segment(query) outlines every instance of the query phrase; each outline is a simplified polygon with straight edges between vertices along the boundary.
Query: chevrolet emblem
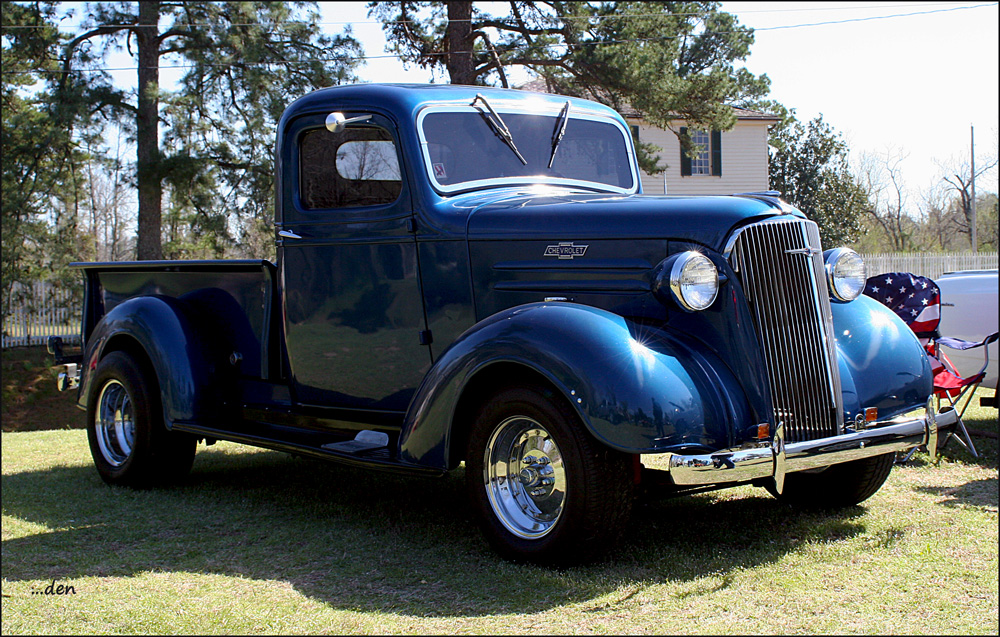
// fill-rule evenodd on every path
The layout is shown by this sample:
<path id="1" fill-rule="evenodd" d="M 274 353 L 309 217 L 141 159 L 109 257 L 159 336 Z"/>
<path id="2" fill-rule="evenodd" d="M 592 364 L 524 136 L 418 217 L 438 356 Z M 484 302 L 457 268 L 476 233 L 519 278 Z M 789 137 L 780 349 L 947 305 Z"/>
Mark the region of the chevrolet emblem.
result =
<path id="1" fill-rule="evenodd" d="M 545 257 L 556 257 L 559 259 L 571 259 L 584 256 L 589 246 L 590 245 L 582 245 L 578 246 L 571 242 L 561 242 L 556 245 L 551 245 L 547 246 L 543 255 Z"/>

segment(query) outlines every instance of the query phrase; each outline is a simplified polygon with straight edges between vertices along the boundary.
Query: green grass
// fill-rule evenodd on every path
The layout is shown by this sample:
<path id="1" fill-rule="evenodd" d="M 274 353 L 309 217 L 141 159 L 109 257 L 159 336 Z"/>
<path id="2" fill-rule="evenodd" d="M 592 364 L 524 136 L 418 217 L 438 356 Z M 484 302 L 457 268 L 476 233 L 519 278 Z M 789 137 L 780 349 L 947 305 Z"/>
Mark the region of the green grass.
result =
<path id="1" fill-rule="evenodd" d="M 882 490 L 862 505 L 838 512 L 794 512 L 759 489 L 745 488 L 638 505 L 622 543 L 601 563 L 559 571 L 504 562 L 492 553 L 473 526 L 464 500 L 461 471 L 439 480 L 390 476 L 224 443 L 200 449 L 191 477 L 179 488 L 138 492 L 104 486 L 92 466 L 83 430 L 3 433 L 2 626 L 3 634 L 106 633 L 490 633 L 626 633 L 788 634 L 793 633 L 998 634 L 998 503 L 996 439 L 977 439 L 983 458 L 977 461 L 952 446 L 938 467 L 920 453 L 909 465 L 896 467 Z M 973 408 L 966 421 L 972 428 L 997 433 L 996 410 Z M 33 595 L 53 581 L 76 588 L 74 595 Z"/>

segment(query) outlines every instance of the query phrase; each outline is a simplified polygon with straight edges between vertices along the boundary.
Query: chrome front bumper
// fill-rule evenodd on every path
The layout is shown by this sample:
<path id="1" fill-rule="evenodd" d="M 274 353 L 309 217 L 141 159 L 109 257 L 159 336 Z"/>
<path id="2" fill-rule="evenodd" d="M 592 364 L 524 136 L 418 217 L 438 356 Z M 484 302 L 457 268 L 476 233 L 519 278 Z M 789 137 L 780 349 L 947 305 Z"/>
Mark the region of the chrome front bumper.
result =
<path id="1" fill-rule="evenodd" d="M 668 461 L 669 472 L 675 484 L 685 486 L 702 486 L 744 482 L 773 477 L 779 492 L 783 489 L 784 478 L 787 473 L 818 468 L 878 455 L 906 450 L 921 445 L 926 445 L 932 459 L 936 459 L 940 436 L 954 430 L 957 423 L 956 413 L 951 410 L 938 415 L 929 399 L 925 416 L 913 418 L 901 418 L 872 424 L 869 428 L 841 435 L 803 442 L 785 443 L 782 426 L 779 425 L 771 445 L 766 447 L 701 455 L 687 455 L 671 454 Z"/>

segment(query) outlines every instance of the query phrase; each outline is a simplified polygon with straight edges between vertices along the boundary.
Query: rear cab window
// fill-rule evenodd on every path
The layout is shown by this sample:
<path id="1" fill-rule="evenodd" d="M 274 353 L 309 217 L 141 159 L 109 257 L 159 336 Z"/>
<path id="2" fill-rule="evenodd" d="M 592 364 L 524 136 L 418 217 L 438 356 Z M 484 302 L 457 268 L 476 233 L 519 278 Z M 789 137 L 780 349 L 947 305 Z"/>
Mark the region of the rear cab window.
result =
<path id="1" fill-rule="evenodd" d="M 334 134 L 325 128 L 317 128 L 304 132 L 299 143 L 300 189 L 300 201 L 303 208 L 310 210 L 366 207 L 390 204 L 399 198 L 402 188 L 401 174 L 395 142 L 390 132 L 381 126 L 369 125 L 351 127 Z"/>

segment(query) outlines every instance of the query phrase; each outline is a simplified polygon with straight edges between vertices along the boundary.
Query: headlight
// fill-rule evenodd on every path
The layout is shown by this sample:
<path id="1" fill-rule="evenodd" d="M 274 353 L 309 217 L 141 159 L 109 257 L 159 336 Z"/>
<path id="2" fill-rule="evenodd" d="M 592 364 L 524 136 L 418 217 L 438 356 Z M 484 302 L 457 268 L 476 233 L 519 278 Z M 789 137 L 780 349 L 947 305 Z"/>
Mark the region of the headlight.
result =
<path id="1" fill-rule="evenodd" d="M 826 252 L 824 255 L 828 286 L 831 294 L 836 299 L 842 301 L 851 301 L 858 297 L 863 291 L 866 283 L 864 261 L 856 252 L 847 248 L 838 248 Z"/>
<path id="2" fill-rule="evenodd" d="M 717 269 L 710 259 L 698 252 L 691 251 L 678 254 L 672 264 L 669 271 L 669 280 L 671 292 L 679 304 L 688 311 L 699 311 L 704 310 L 711 306 L 717 297 L 719 286 L 719 278 Z"/>

